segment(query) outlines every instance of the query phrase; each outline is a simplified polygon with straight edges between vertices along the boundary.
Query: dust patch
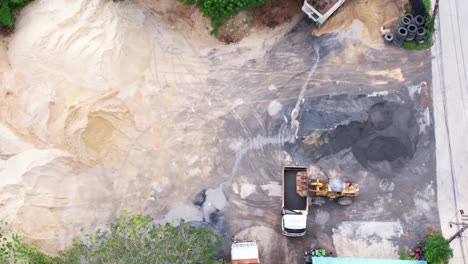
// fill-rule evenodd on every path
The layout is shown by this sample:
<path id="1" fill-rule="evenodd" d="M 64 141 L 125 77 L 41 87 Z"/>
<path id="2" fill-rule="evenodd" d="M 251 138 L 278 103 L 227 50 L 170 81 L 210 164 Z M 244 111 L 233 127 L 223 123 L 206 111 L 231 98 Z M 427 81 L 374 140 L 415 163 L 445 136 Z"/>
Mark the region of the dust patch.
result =
<path id="1" fill-rule="evenodd" d="M 163 220 L 159 220 L 158 223 L 163 223 L 168 222 L 176 224 L 182 219 L 186 221 L 203 221 L 203 213 L 197 208 L 193 206 L 185 205 L 179 204 L 181 205 L 176 205 L 175 207 L 168 211 Z"/>
<path id="2" fill-rule="evenodd" d="M 280 197 L 282 196 L 282 186 L 277 182 L 271 182 L 268 184 L 262 185 L 260 186 L 263 191 L 267 192 L 268 197 L 269 196 Z"/>
<path id="3" fill-rule="evenodd" d="M 371 76 L 381 76 L 388 77 L 395 80 L 402 82 L 404 81 L 403 75 L 400 68 L 397 69 L 389 70 L 373 70 L 366 72 Z"/>
<path id="4" fill-rule="evenodd" d="M 435 189 L 435 185 L 432 180 L 423 190 L 415 192 L 413 198 L 414 204 L 415 209 L 411 211 L 404 213 L 404 219 L 413 219 L 423 215 L 431 221 L 437 221 L 437 215 L 433 213 L 437 210 L 437 203 Z"/>
<path id="5" fill-rule="evenodd" d="M 242 183 L 241 186 L 240 195 L 242 199 L 244 199 L 253 194 L 256 193 L 257 187 L 257 185 L 246 183 Z"/>
<path id="6" fill-rule="evenodd" d="M 275 100 L 274 100 L 272 101 L 271 101 L 268 107 L 268 112 L 270 116 L 274 116 L 278 114 L 281 110 L 282 108 L 282 104 Z"/>
<path id="7" fill-rule="evenodd" d="M 422 83 L 408 87 L 408 91 L 409 95 L 414 102 L 416 107 L 418 111 L 416 115 L 416 119 L 419 126 L 419 130 L 420 134 L 424 133 L 432 126 L 431 111 L 433 104 L 431 92 L 431 88 L 429 86 L 426 82 L 422 82 Z"/>
<path id="8" fill-rule="evenodd" d="M 386 179 L 382 179 L 381 181 L 380 179 L 379 185 L 378 183 L 379 189 L 383 192 L 393 192 L 395 189 L 395 183 L 390 180 Z"/>
<path id="9" fill-rule="evenodd" d="M 330 218 L 330 214 L 326 211 L 318 210 L 315 216 L 315 222 L 323 227 L 328 222 Z"/>
<path id="10" fill-rule="evenodd" d="M 394 259 L 398 258 L 398 246 L 392 242 L 396 240 L 403 234 L 403 228 L 399 222 L 343 222 L 337 229 L 333 229 L 333 241 L 338 257 L 345 257 L 370 258 Z"/>

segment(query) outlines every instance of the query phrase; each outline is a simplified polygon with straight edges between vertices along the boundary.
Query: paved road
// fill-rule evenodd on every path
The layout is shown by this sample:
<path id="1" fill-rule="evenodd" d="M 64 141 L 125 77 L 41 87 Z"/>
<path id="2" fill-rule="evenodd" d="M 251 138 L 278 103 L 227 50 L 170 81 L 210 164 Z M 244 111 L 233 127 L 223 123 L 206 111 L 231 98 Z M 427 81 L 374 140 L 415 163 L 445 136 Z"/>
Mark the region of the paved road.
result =
<path id="1" fill-rule="evenodd" d="M 433 65 L 433 84 L 434 112 L 437 154 L 438 199 L 442 229 L 443 234 L 448 237 L 457 231 L 457 227 L 449 229 L 448 221 L 460 221 L 460 216 L 455 215 L 457 210 L 464 209 L 468 214 L 468 178 L 468 83 L 468 2 L 464 0 L 445 0 L 440 2 L 440 14 L 438 20 L 439 29 L 435 37 L 435 44 L 431 50 L 435 57 Z M 455 255 L 451 263 L 468 263 L 468 231 L 463 236 L 452 242 Z"/>

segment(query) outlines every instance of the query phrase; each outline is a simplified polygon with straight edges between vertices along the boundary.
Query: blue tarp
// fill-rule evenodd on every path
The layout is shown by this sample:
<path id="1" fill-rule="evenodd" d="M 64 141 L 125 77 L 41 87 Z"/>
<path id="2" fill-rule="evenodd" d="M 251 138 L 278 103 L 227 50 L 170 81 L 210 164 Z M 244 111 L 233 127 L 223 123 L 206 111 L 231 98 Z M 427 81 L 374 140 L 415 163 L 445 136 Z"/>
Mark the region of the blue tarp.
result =
<path id="1" fill-rule="evenodd" d="M 425 261 L 407 260 L 399 260 L 377 259 L 367 259 L 345 258 L 323 257 L 313 257 L 312 259 L 312 263 L 315 264 L 427 264 L 427 262 Z"/>

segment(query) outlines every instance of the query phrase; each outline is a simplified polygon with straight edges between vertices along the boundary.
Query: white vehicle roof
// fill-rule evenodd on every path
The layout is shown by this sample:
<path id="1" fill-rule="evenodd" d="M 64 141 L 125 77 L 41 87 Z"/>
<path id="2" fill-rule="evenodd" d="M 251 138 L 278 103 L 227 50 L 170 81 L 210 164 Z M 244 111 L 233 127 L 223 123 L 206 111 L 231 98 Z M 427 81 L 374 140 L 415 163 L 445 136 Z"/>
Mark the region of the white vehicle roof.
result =
<path id="1" fill-rule="evenodd" d="M 232 260 L 236 260 L 255 259 L 259 259 L 258 247 L 257 243 L 253 241 L 248 241 L 250 242 L 237 242 L 232 244 L 231 247 L 231 256 Z"/>
<path id="2" fill-rule="evenodd" d="M 284 226 L 285 228 L 292 229 L 302 229 L 306 228 L 307 220 L 307 215 L 295 214 L 287 214 L 283 216 Z"/>

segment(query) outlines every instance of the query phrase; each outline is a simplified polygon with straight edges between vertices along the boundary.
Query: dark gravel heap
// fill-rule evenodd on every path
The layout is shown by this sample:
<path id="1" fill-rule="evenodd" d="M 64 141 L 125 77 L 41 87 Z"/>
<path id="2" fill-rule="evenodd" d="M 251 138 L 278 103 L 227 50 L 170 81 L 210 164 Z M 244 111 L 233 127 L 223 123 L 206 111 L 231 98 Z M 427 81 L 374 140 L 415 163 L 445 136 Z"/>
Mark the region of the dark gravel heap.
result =
<path id="1" fill-rule="evenodd" d="M 415 147 L 418 139 L 418 125 L 412 113 L 412 106 L 408 104 L 401 104 L 382 100 L 373 104 L 366 110 L 356 113 L 355 109 L 347 113 L 343 112 L 324 111 L 320 109 L 307 109 L 301 113 L 301 122 L 308 130 L 301 133 L 301 148 L 305 155 L 315 160 L 338 152 L 346 148 L 351 147 L 352 152 L 361 165 L 367 168 L 369 161 L 393 161 L 399 158 L 412 158 L 415 151 Z M 348 124 L 339 125 L 334 128 L 331 126 L 330 128 L 324 127 L 318 130 L 312 128 L 309 122 L 313 119 L 315 124 L 325 124 L 329 126 L 329 120 L 337 121 L 337 115 L 341 118 L 341 123 L 346 123 L 346 118 L 342 117 L 344 115 L 348 116 Z M 312 143 L 306 141 L 307 136 L 318 131 L 321 133 L 318 140 Z M 369 104 L 368 100 L 357 99 L 354 105 L 359 105 L 359 101 L 363 101 L 362 106 Z M 356 115 L 361 116 L 367 116 L 361 121 L 355 118 Z M 321 107 L 318 103 L 317 107 Z"/>

